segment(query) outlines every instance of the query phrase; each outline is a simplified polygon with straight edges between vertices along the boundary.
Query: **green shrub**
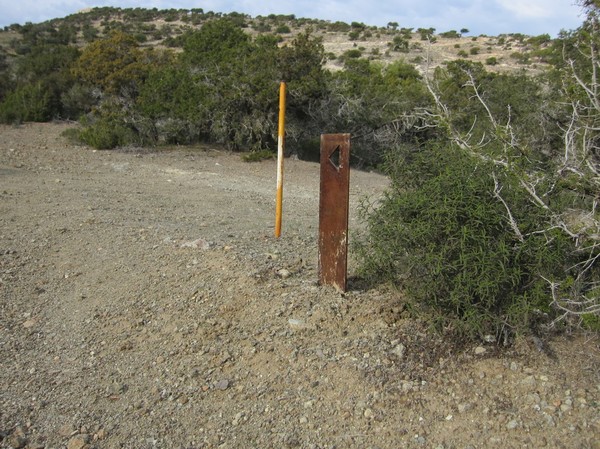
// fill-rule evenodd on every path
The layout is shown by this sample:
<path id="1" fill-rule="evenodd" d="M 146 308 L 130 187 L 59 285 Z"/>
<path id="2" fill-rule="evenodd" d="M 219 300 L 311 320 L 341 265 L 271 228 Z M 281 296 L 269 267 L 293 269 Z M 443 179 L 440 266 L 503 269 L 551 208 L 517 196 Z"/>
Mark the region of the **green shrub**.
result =
<path id="1" fill-rule="evenodd" d="M 416 32 L 420 34 L 420 39 L 423 40 L 431 40 L 434 38 L 435 28 L 418 28 Z"/>
<path id="2" fill-rule="evenodd" d="M 387 166 L 393 184 L 376 208 L 363 204 L 362 215 L 368 226 L 368 237 L 364 236 L 358 245 L 362 275 L 371 280 L 388 281 L 404 290 L 415 310 L 427 316 L 433 327 L 451 329 L 468 336 L 509 335 L 514 332 L 527 332 L 533 318 L 541 312 L 550 312 L 551 297 L 542 275 L 549 279 L 564 274 L 572 247 L 569 239 L 558 231 L 551 233 L 553 238 L 531 232 L 547 220 L 542 209 L 536 207 L 518 185 L 518 180 L 510 174 L 471 156 L 451 144 L 444 148 L 431 144 L 423 149 L 398 150 L 390 155 Z M 511 204 L 513 216 L 518 222 L 524 238 L 520 239 L 510 225 L 505 208 L 495 195 L 495 183 L 491 173 L 496 173 L 504 200 Z"/>
<path id="3" fill-rule="evenodd" d="M 102 121 L 81 131 L 80 136 L 81 141 L 94 148 L 103 150 L 104 149 L 112 149 L 132 143 L 131 142 L 132 131 L 119 124 L 113 125 L 106 122 Z"/>
<path id="4" fill-rule="evenodd" d="M 62 94 L 61 97 L 62 110 L 64 118 L 73 119 L 78 119 L 82 114 L 90 112 L 96 101 L 91 88 L 78 84 L 74 84 L 70 89 Z"/>
<path id="5" fill-rule="evenodd" d="M 252 27 L 258 32 L 262 33 L 266 33 L 271 32 L 272 28 L 270 24 L 264 22 L 260 22 L 258 23 L 254 23 Z"/>
<path id="6" fill-rule="evenodd" d="M 581 318 L 582 322 L 582 327 L 587 330 L 595 332 L 600 332 L 600 316 L 594 314 L 588 313 L 590 314 L 583 314 Z"/>
<path id="7" fill-rule="evenodd" d="M 74 144 L 80 144 L 84 143 L 81 139 L 81 130 L 78 128 L 72 127 L 74 128 L 68 128 L 61 133 L 61 136 L 65 138 L 70 142 Z"/>
<path id="8" fill-rule="evenodd" d="M 549 34 L 542 34 L 542 35 L 531 37 L 526 40 L 527 44 L 529 44 L 535 47 L 538 47 L 549 44 L 552 40 Z"/>
<path id="9" fill-rule="evenodd" d="M 51 119 L 50 95 L 47 89 L 40 83 L 34 84 L 27 84 L 9 93 L 6 97 L 0 104 L 0 122 L 5 123 L 18 123 L 26 121 L 44 122 Z"/>
<path id="10" fill-rule="evenodd" d="M 260 162 L 264 160 L 269 160 L 274 159 L 276 155 L 273 151 L 269 150 L 254 150 L 256 151 L 251 151 L 243 154 L 241 159 L 245 162 Z"/>
<path id="11" fill-rule="evenodd" d="M 276 33 L 281 34 L 287 34 L 291 33 L 291 30 L 289 26 L 284 24 L 285 25 L 281 25 L 276 28 Z"/>
<path id="12" fill-rule="evenodd" d="M 99 33 L 97 29 L 88 24 L 85 24 L 83 28 L 83 38 L 85 42 L 92 42 L 98 38 Z"/>
<path id="13" fill-rule="evenodd" d="M 357 49 L 352 49 L 344 52 L 340 59 L 343 60 L 359 58 L 363 55 L 362 54 L 361 50 Z"/>
<path id="14" fill-rule="evenodd" d="M 313 137 L 311 138 L 307 138 L 296 143 L 292 147 L 299 159 L 314 162 L 320 162 L 320 137 Z"/>
<path id="15" fill-rule="evenodd" d="M 451 38 L 459 38 L 461 37 L 459 33 L 455 30 L 451 30 L 449 31 L 443 32 L 439 34 L 441 37 L 450 39 Z"/>
<path id="16" fill-rule="evenodd" d="M 350 30 L 351 26 L 348 24 L 344 22 L 340 21 L 336 21 L 336 22 L 328 24 L 327 29 L 329 30 L 327 31 L 340 32 L 346 32 Z"/>
<path id="17" fill-rule="evenodd" d="M 517 52 L 513 52 L 510 56 L 511 58 L 516 60 L 519 64 L 530 64 L 530 54 L 526 53 Z"/>
<path id="18" fill-rule="evenodd" d="M 107 38 L 95 41 L 85 47 L 73 68 L 73 74 L 83 82 L 99 87 L 107 92 L 116 93 L 125 88 L 134 89 L 141 81 L 148 69 L 150 64 L 146 54 L 139 48 L 139 44 L 133 36 L 120 32 L 114 32 Z"/>
<path id="19" fill-rule="evenodd" d="M 124 126 L 124 120 L 115 114 L 107 114 L 94 121 L 89 121 L 83 120 L 82 123 L 84 126 L 79 132 L 79 140 L 88 145 L 94 148 L 102 150 L 111 149 L 131 144 L 135 141 L 135 134 L 133 130 Z"/>
<path id="20" fill-rule="evenodd" d="M 358 39 L 360 35 L 360 31 L 358 30 L 353 30 L 348 33 L 349 40 L 354 41 Z"/>
<path id="21" fill-rule="evenodd" d="M 408 52 L 409 48 L 409 40 L 404 37 L 405 36 L 400 35 L 396 35 L 393 39 L 393 41 L 389 44 L 391 48 L 393 51 L 402 52 Z"/>

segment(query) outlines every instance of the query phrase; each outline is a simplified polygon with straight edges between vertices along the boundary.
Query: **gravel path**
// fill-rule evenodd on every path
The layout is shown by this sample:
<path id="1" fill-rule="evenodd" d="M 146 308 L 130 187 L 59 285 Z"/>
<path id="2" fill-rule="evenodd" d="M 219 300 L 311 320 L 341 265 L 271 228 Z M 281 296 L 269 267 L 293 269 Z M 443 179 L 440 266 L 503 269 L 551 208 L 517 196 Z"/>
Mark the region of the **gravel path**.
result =
<path id="1" fill-rule="evenodd" d="M 275 162 L 243 163 L 238 156 L 208 148 L 181 148 L 152 152 L 144 149 L 104 152 L 69 144 L 60 134 L 72 124 L 29 124 L 18 127 L 0 126 L 0 448 L 402 448 L 600 448 L 600 345 L 597 337 L 583 335 L 559 336 L 549 343 L 556 357 L 550 358 L 528 340 L 519 341 L 509 351 L 498 352 L 493 345 L 460 346 L 428 334 L 425 325 L 409 318 L 400 295 L 384 288 L 365 290 L 354 280 L 345 296 L 316 284 L 318 185 L 318 165 L 286 159 L 283 234 L 280 240 L 273 239 Z M 354 171 L 351 176 L 351 234 L 359 225 L 355 212 L 360 197 L 377 195 L 387 186 L 384 176 Z"/>

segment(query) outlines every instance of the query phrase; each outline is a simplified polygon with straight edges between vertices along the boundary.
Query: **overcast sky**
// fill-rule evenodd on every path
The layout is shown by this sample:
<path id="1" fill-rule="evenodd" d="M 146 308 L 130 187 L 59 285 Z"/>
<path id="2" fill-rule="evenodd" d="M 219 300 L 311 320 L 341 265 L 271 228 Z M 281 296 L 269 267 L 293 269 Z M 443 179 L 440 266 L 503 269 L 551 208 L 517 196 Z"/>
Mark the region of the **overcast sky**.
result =
<path id="1" fill-rule="evenodd" d="M 303 17 L 335 21 L 340 20 L 349 23 L 356 21 L 371 25 L 384 26 L 389 22 L 398 22 L 401 27 L 433 27 L 439 32 L 468 28 L 472 35 L 486 34 L 519 33 L 534 35 L 548 33 L 554 38 L 560 30 L 571 30 L 576 28 L 584 21 L 580 8 L 575 4 L 576 0 L 390 0 L 379 2 L 364 0 L 213 0 L 202 1 L 182 0 L 148 0 L 143 2 L 126 0 L 114 1 L 92 0 L 0 0 L 0 27 L 15 23 L 38 22 L 67 16 L 87 7 L 99 6 L 134 7 L 169 9 L 202 8 L 206 11 L 227 13 L 235 11 L 253 16 L 273 14 L 294 14 L 298 18 Z"/>

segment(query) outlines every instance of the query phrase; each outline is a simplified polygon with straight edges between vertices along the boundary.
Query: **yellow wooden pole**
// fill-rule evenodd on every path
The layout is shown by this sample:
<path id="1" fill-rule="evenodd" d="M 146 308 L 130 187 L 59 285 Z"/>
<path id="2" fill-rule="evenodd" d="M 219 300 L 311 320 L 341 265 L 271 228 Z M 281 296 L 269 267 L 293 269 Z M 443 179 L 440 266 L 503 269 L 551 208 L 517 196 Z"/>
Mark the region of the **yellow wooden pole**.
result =
<path id="1" fill-rule="evenodd" d="M 286 85 L 285 81 L 281 81 L 280 85 L 279 110 L 278 141 L 277 170 L 277 181 L 276 204 L 275 237 L 279 238 L 281 234 L 282 211 L 283 189 L 283 167 L 284 163 L 285 125 L 286 90 Z"/>

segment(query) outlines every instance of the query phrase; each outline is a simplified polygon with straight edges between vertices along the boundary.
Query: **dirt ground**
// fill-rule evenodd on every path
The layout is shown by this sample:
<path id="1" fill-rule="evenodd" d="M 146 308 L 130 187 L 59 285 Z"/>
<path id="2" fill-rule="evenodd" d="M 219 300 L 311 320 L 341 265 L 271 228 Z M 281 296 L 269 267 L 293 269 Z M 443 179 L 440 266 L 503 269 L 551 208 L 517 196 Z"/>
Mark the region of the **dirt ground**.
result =
<path id="1" fill-rule="evenodd" d="M 69 124 L 28 124 L 18 127 L 0 126 L 0 448 L 9 448 L 423 448 L 600 448 L 600 345 L 597 337 L 586 335 L 559 336 L 549 342 L 555 358 L 538 351 L 532 341 L 520 340 L 509 350 L 498 351 L 493 344 L 458 345 L 427 333 L 424 325 L 407 317 L 400 294 L 386 289 L 366 289 L 353 280 L 346 295 L 317 284 L 318 164 L 286 159 L 282 238 L 273 238 L 276 162 L 243 163 L 238 155 L 207 148 L 140 149 L 97 151 L 68 143 L 61 135 Z M 351 235 L 359 226 L 355 210 L 360 198 L 380 194 L 387 182 L 381 175 L 354 171 L 351 176 Z M 351 252 L 350 277 L 356 271 Z"/>

